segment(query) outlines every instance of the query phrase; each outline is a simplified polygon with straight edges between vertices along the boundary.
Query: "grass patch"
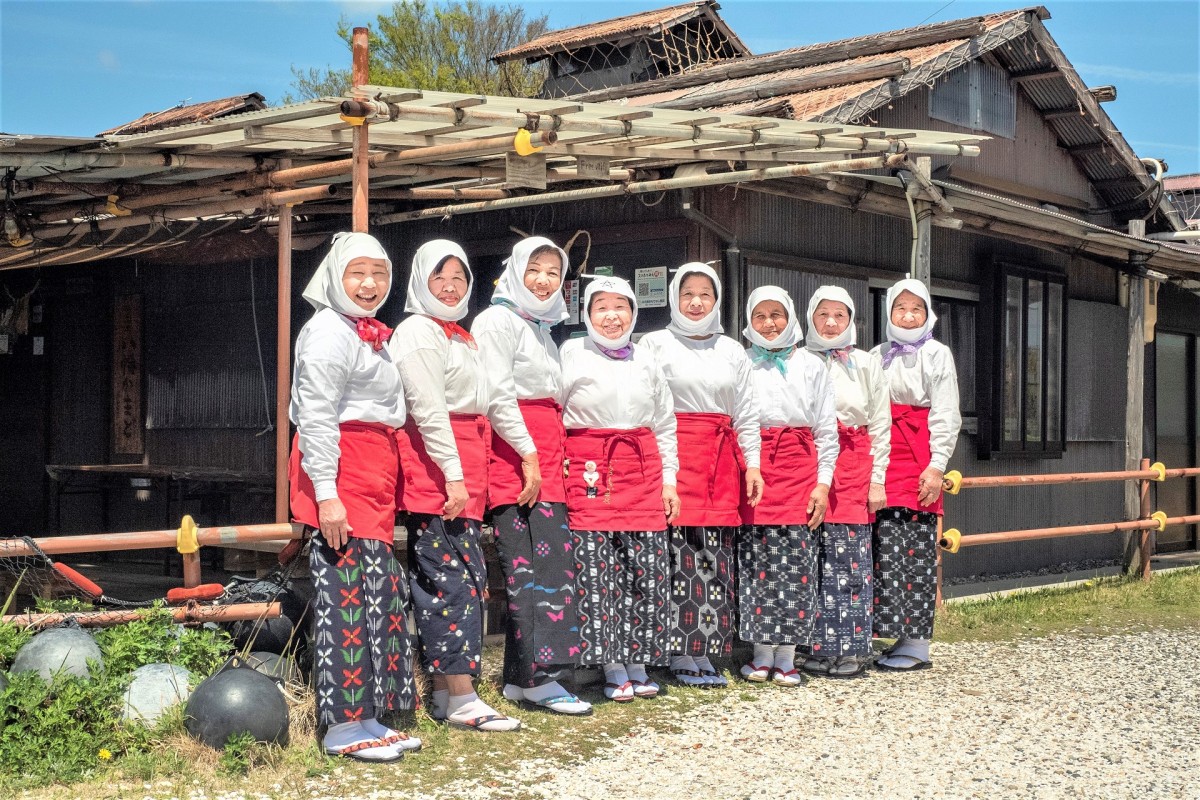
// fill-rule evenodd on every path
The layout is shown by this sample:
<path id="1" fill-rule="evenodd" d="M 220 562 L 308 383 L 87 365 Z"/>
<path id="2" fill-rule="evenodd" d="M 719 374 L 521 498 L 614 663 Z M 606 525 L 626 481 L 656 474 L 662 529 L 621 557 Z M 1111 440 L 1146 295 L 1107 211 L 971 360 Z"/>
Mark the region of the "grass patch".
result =
<path id="1" fill-rule="evenodd" d="M 1121 632 L 1134 629 L 1191 627 L 1200 624 L 1200 567 L 1156 574 L 1148 584 L 1135 577 L 1096 578 L 1075 586 L 1019 593 L 977 601 L 946 604 L 938 613 L 935 636 L 938 641 L 996 641 L 1066 632 L 1089 633 Z"/>

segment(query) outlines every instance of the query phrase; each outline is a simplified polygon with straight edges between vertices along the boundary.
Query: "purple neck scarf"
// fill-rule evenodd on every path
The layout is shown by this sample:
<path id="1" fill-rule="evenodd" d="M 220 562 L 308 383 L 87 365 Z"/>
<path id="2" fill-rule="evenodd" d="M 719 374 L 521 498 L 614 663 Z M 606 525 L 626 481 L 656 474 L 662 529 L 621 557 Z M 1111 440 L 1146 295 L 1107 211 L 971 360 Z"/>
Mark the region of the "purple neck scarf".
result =
<path id="1" fill-rule="evenodd" d="M 927 342 L 933 338 L 931 331 L 912 343 L 906 343 L 890 342 L 890 348 L 883 354 L 882 359 L 883 366 L 886 368 L 895 357 L 915 353 Z"/>
<path id="2" fill-rule="evenodd" d="M 593 339 L 593 342 L 602 353 L 611 359 L 621 361 L 629 360 L 632 356 L 633 352 L 633 347 L 632 343 L 628 343 L 620 348 L 615 349 L 606 347 L 600 344 Z"/>

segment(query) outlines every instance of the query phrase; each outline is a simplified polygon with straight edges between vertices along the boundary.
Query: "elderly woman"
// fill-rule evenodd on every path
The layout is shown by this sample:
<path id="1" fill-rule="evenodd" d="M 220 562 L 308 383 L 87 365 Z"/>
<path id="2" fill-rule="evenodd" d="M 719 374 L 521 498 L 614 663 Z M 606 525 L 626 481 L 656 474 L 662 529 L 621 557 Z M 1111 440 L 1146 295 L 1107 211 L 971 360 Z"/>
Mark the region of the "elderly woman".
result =
<path id="1" fill-rule="evenodd" d="M 806 347 L 826 364 L 836 398 L 839 453 L 818 550 L 819 560 L 818 602 L 809 656 L 801 667 L 809 674 L 835 678 L 849 678 L 864 674 L 871 652 L 873 590 L 872 585 L 872 519 L 886 501 L 884 484 L 890 447 L 891 421 L 889 396 L 878 355 L 856 349 L 855 305 L 849 294 L 839 286 L 822 286 L 814 293 L 808 305 Z"/>
<path id="2" fill-rule="evenodd" d="M 732 339 L 722 335 L 719 306 L 721 283 L 715 272 L 705 264 L 693 262 L 680 267 L 668 288 L 671 320 L 666 330 L 650 333 L 641 342 L 654 353 L 671 389 L 676 417 L 679 452 L 686 454 L 677 477 L 681 511 L 671 530 L 672 582 L 672 633 L 669 642 L 672 672 L 681 683 L 692 686 L 727 686 L 727 682 L 710 661 L 710 656 L 730 656 L 736 606 L 734 591 L 734 538 L 741 523 L 741 501 L 756 505 L 764 488 L 759 469 L 760 442 L 758 412 L 750 379 L 751 365 L 742 348 Z"/>
<path id="3" fill-rule="evenodd" d="M 517 243 L 496 286 L 490 307 L 479 314 L 472 326 L 492 394 L 493 430 L 488 469 L 488 501 L 507 590 L 508 612 L 504 668 L 504 696 L 513 701 L 559 713 L 576 715 L 590 713 L 592 707 L 561 686 L 581 654 L 579 624 L 575 603 L 575 548 L 567 525 L 563 471 L 564 443 L 561 406 L 562 374 L 558 350 L 549 330 L 569 316 L 559 287 L 569 264 L 566 253 L 545 237 L 530 237 Z"/>
<path id="4" fill-rule="evenodd" d="M 302 295 L 317 311 L 297 336 L 289 415 L 297 430 L 288 466 L 292 517 L 315 531 L 309 555 L 315 590 L 314 675 L 319 725 L 326 729 L 321 745 L 327 754 L 374 762 L 394 761 L 421 742 L 386 727 L 378 718 L 389 710 L 415 707 L 415 685 L 411 674 L 412 646 L 404 621 L 408 587 L 393 551 L 397 460 L 393 431 L 406 422 L 400 376 L 384 344 L 392 332 L 374 317 L 391 290 L 391 261 L 377 240 L 364 233 L 339 233 Z"/>
<path id="5" fill-rule="evenodd" d="M 885 299 L 890 316 L 886 325 L 887 341 L 871 351 L 880 357 L 891 400 L 891 451 L 885 482 L 887 506 L 877 513 L 874 533 L 875 571 L 875 636 L 897 640 L 876 663 L 880 669 L 909 672 L 930 667 L 929 646 L 932 639 L 936 593 L 937 526 L 942 512 L 942 477 L 954 449 L 961 424 L 958 385 L 951 350 L 931 337 L 936 319 L 928 290 L 922 282 L 905 278 L 889 288 Z"/>
<path id="6" fill-rule="evenodd" d="M 762 445 L 763 496 L 757 506 L 743 505 L 744 528 L 738 546 L 739 636 L 754 645 L 752 660 L 740 668 L 742 676 L 752 682 L 770 681 L 783 686 L 796 686 L 803 682 L 795 666 L 796 646 L 809 640 L 812 631 L 816 593 L 817 550 L 839 447 L 833 389 L 826 369 L 817 356 L 798 346 L 799 330 L 791 297 L 781 287 L 765 286 L 752 291 L 747 303 L 748 326 L 743 332 L 751 344 L 748 352 L 754 365 L 751 375 L 758 403 Z"/>
<path id="7" fill-rule="evenodd" d="M 421 246 L 415 254 L 407 288 L 405 310 L 410 314 L 398 327 L 388 348 L 400 371 L 410 419 L 395 435 L 401 468 L 397 499 L 398 507 L 407 514 L 409 576 L 424 667 L 433 675 L 432 716 L 453 726 L 482 731 L 511 731 L 521 724 L 496 711 L 477 696 L 471 681 L 481 673 L 483 598 L 487 575 L 480 540 L 486 493 L 487 450 L 491 433 L 487 417 L 488 397 L 486 378 L 473 337 L 457 323 L 467 314 L 473 279 L 465 253 L 455 242 L 436 239 Z"/>
<path id="8" fill-rule="evenodd" d="M 647 676 L 646 666 L 667 664 L 667 628 L 669 621 L 667 526 L 680 510 L 674 481 L 678 468 L 675 435 L 676 426 L 670 392 L 652 353 L 629 342 L 638 311 L 630 284 L 617 277 L 598 277 L 588 286 L 584 300 L 587 339 L 571 339 L 562 347 L 566 431 L 568 520 L 575 534 L 579 579 L 579 612 L 583 642 L 582 664 L 602 664 L 606 680 L 604 695 L 618 703 L 657 696 L 660 687 Z"/>

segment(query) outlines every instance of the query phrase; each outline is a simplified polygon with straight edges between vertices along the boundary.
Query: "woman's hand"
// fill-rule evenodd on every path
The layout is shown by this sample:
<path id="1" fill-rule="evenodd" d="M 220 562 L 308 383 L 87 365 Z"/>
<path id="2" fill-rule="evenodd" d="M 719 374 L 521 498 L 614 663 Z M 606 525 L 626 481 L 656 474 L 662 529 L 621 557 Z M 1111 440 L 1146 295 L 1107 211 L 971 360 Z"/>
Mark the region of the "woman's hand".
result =
<path id="1" fill-rule="evenodd" d="M 538 456 L 536 451 L 522 457 L 521 465 L 523 480 L 523 487 L 517 499 L 517 504 L 532 507 L 536 502 L 539 494 L 542 481 Z"/>
<path id="2" fill-rule="evenodd" d="M 759 503 L 762 497 L 764 488 L 764 482 L 759 468 L 747 468 L 745 476 L 746 494 L 749 506 L 754 508 Z"/>
<path id="3" fill-rule="evenodd" d="M 926 506 L 932 505 L 938 498 L 942 491 L 943 472 L 934 468 L 930 467 L 922 472 L 918 479 L 918 500 L 921 505 Z"/>
<path id="4" fill-rule="evenodd" d="M 872 482 L 869 487 L 867 507 L 869 514 L 873 515 L 885 507 L 887 502 L 885 486 L 882 484 Z"/>
<path id="5" fill-rule="evenodd" d="M 349 534 L 352 530 L 348 523 L 346 510 L 341 500 L 335 497 L 318 502 L 318 516 L 321 533 L 327 544 L 334 550 L 341 550 L 349 540 Z"/>
<path id="6" fill-rule="evenodd" d="M 463 512 L 468 501 L 469 497 L 464 480 L 446 482 L 446 491 L 447 499 L 444 505 L 442 517 L 445 520 L 453 520 Z"/>
<path id="7" fill-rule="evenodd" d="M 827 484 L 818 483 L 814 488 L 810 496 L 807 507 L 808 520 L 807 525 L 811 530 L 815 530 L 823 523 L 828 506 L 828 497 L 830 488 Z"/>
<path id="8" fill-rule="evenodd" d="M 667 524 L 671 524 L 678 517 L 681 506 L 680 500 L 675 485 L 663 484 L 662 497 Z"/>

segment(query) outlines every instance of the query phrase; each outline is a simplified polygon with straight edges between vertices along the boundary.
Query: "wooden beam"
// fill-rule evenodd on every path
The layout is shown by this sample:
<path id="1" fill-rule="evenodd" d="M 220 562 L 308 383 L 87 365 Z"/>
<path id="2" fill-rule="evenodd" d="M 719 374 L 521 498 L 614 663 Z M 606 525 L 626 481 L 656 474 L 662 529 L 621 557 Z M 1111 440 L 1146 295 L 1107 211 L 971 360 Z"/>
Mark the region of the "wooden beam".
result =
<path id="1" fill-rule="evenodd" d="M 1023 198 L 1069 208 L 1084 210 L 1090 208 L 1090 203 L 1083 199 L 1028 185 L 965 169 L 956 165 L 951 165 L 946 172 L 949 178 Z"/>
<path id="2" fill-rule="evenodd" d="M 655 108 L 692 109 L 720 106 L 772 98 L 777 96 L 795 94 L 827 87 L 893 77 L 904 74 L 910 67 L 908 58 L 898 57 L 858 64 L 845 64 L 786 78 L 768 79 L 750 85 L 733 88 L 704 90 L 678 98 L 655 103 Z"/>
<path id="3" fill-rule="evenodd" d="M 292 214 L 290 206 L 286 205 L 278 209 L 277 250 L 277 361 L 275 417 L 275 523 L 287 523 L 290 518 L 289 507 L 288 466 L 290 439 L 289 409 L 291 370 L 291 328 Z"/>
<path id="4" fill-rule="evenodd" d="M 1092 87 L 1088 90 L 1092 97 L 1099 103 L 1111 102 L 1117 99 L 1117 90 L 1115 86 L 1111 85 L 1104 85 L 1102 86 Z"/>
<path id="5" fill-rule="evenodd" d="M 1061 78 L 1062 74 L 1058 67 L 1052 66 L 1053 67 L 1044 68 L 1011 74 L 1011 79 L 1013 82 L 1019 84 L 1038 81 L 1055 78 Z"/>

